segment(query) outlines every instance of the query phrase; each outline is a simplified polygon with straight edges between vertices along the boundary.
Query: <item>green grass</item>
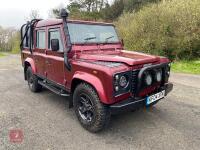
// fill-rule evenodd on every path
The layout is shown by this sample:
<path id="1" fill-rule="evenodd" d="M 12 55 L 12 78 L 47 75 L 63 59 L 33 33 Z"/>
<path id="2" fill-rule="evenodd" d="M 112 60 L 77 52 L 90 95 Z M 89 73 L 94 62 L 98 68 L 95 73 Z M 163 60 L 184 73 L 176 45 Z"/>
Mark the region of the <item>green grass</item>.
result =
<path id="1" fill-rule="evenodd" d="M 200 74 L 200 60 L 194 60 L 192 61 L 179 61 L 172 63 L 172 71 L 174 72 L 185 73 L 196 74 Z"/>
<path id="2" fill-rule="evenodd" d="M 19 49 L 18 51 L 12 51 L 9 53 L 14 54 L 20 54 L 20 53 Z"/>
<path id="3" fill-rule="evenodd" d="M 182 73 L 198 74 L 200 75 L 200 58 L 199 60 L 187 61 L 186 60 L 182 61 L 176 61 L 172 63 L 172 70 L 173 72 Z M 0 57 L 6 56 L 6 54 L 0 52 Z M 19 52 L 17 52 L 12 52 L 12 54 L 15 54 Z"/>
<path id="4" fill-rule="evenodd" d="M 0 52 L 0 57 L 2 57 L 6 55 Z"/>

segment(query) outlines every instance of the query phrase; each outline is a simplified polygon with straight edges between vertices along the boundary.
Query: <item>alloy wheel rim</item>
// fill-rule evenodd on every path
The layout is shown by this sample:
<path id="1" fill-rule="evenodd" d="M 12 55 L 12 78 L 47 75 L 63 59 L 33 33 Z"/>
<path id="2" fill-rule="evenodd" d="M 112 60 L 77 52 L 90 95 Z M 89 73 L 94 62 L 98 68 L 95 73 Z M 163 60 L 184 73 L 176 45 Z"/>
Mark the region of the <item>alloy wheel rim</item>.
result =
<path id="1" fill-rule="evenodd" d="M 93 106 L 89 97 L 89 96 L 83 93 L 79 95 L 78 111 L 79 114 L 82 119 L 87 122 L 91 122 L 94 116 L 94 111 Z"/>

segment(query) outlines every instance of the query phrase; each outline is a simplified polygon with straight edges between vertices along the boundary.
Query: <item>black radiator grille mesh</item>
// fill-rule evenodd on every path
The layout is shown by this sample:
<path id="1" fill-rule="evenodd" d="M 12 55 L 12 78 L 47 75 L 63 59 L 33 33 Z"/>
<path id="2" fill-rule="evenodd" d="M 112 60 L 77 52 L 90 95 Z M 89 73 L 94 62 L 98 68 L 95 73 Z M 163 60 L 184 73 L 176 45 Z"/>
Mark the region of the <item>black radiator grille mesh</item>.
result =
<path id="1" fill-rule="evenodd" d="M 133 94 L 135 94 L 137 90 L 137 82 L 138 78 L 139 70 L 136 70 L 132 71 L 132 81 L 131 85 Z"/>

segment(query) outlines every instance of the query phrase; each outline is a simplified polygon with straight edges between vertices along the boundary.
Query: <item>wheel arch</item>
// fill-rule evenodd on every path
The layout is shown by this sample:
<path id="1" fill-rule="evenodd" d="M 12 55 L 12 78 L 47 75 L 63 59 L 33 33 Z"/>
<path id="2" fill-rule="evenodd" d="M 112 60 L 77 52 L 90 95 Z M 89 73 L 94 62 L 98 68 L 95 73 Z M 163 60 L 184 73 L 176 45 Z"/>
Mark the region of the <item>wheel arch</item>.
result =
<path id="1" fill-rule="evenodd" d="M 24 79 L 27 80 L 26 73 L 27 70 L 29 66 L 30 66 L 34 74 L 36 73 L 36 69 L 35 64 L 32 58 L 27 58 L 24 62 Z"/>
<path id="2" fill-rule="evenodd" d="M 75 73 L 75 75 L 73 77 L 71 84 L 71 92 L 73 96 L 73 94 L 75 89 L 80 83 L 84 82 L 88 84 L 94 88 L 94 89 L 97 93 L 99 97 L 100 101 L 106 104 L 107 103 L 107 99 L 105 91 L 102 83 L 100 79 L 97 77 L 91 74 L 82 72 L 77 72 L 79 73 Z"/>

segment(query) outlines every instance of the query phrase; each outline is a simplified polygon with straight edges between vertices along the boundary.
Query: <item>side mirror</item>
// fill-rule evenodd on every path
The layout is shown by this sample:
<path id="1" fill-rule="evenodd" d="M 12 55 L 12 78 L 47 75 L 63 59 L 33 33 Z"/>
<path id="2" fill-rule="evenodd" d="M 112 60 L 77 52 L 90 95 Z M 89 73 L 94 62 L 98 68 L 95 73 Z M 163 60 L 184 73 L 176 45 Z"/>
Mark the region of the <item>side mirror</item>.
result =
<path id="1" fill-rule="evenodd" d="M 52 51 L 58 51 L 59 49 L 59 40 L 57 39 L 52 39 L 51 42 L 51 47 Z"/>

